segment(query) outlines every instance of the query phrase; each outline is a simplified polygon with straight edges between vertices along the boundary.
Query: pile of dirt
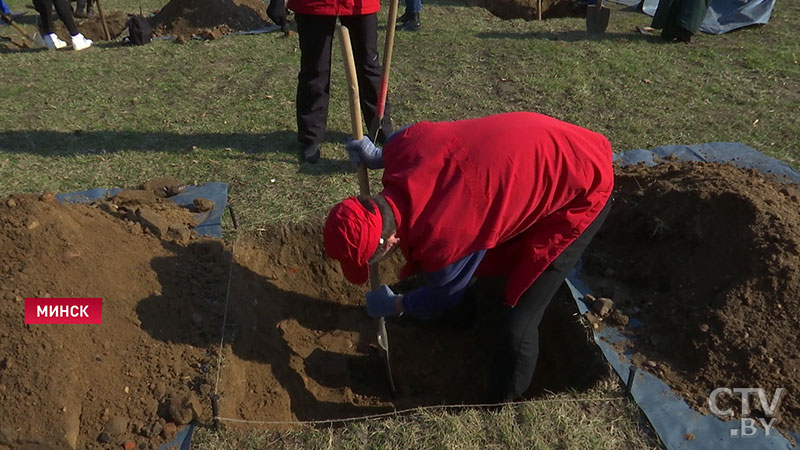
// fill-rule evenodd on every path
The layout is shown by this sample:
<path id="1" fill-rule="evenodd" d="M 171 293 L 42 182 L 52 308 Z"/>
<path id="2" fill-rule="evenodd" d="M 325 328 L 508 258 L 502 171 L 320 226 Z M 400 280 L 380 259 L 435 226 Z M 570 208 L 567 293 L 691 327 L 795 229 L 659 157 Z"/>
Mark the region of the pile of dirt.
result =
<path id="1" fill-rule="evenodd" d="M 502 19 L 509 20 L 517 19 L 532 20 L 538 19 L 540 5 L 542 19 L 546 19 L 566 17 L 586 17 L 586 3 L 579 0 L 541 0 L 541 4 L 538 0 L 464 0 L 468 5 L 482 7 L 486 9 L 494 15 Z"/>
<path id="2" fill-rule="evenodd" d="M 98 14 L 97 13 L 85 19 L 76 18 L 76 23 L 80 32 L 86 37 L 95 42 L 102 42 L 107 40 L 104 31 L 102 21 Z M 112 41 L 117 39 L 127 34 L 127 25 L 128 15 L 119 11 L 114 11 L 108 12 L 104 10 L 104 15 L 107 27 Z M 64 40 L 69 43 L 69 34 L 64 25 L 60 20 L 54 21 L 56 34 Z"/>
<path id="3" fill-rule="evenodd" d="M 594 240 L 585 259 L 589 282 L 599 296 L 611 297 L 619 314 L 610 322 L 627 323 L 627 315 L 644 323 L 640 327 L 632 321 L 620 329 L 631 339 L 627 343 L 635 363 L 659 376 L 696 409 L 707 414 L 709 394 L 716 388 L 762 387 L 770 401 L 777 388 L 784 388 L 777 427 L 794 431 L 800 430 L 800 355 L 800 211 L 800 194 L 796 186 L 779 182 L 757 171 L 739 169 L 731 165 L 707 163 L 680 163 L 672 161 L 649 167 L 638 165 L 617 168 L 615 199 L 611 214 Z M 737 418 L 741 415 L 739 399 L 726 398 L 720 408 L 733 407 Z M 751 417 L 765 417 L 757 398 L 753 397 Z"/>
<path id="4" fill-rule="evenodd" d="M 28 444 L 36 448 L 120 448 L 125 441 L 135 442 L 138 448 L 152 448 L 172 437 L 176 428 L 197 416 L 207 421 L 211 414 L 208 400 L 214 351 L 212 341 L 218 340 L 227 263 L 222 241 L 198 238 L 192 231 L 193 214 L 148 190 L 131 190 L 89 205 L 59 203 L 52 194 L 38 196 L 14 195 L 0 201 L 0 399 L 4 409 L 0 421 L 0 447 Z M 102 325 L 25 325 L 22 317 L 25 297 L 100 297 L 103 301 Z"/>
<path id="5" fill-rule="evenodd" d="M 245 31 L 263 28 L 271 24 L 266 14 L 266 3 L 262 0 L 170 0 L 150 21 L 156 35 L 170 35 L 179 40 L 185 40 L 197 36 L 208 38 L 215 38 L 228 33 L 238 31 Z"/>

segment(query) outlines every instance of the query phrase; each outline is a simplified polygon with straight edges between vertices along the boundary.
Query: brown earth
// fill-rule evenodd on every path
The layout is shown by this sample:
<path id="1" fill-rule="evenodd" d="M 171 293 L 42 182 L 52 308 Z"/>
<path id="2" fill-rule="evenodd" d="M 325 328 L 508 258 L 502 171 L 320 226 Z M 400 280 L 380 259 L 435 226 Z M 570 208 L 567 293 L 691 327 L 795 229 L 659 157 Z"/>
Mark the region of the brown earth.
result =
<path id="1" fill-rule="evenodd" d="M 478 312 L 474 317 L 465 309 L 434 322 L 420 323 L 401 317 L 387 321 L 392 369 L 399 393 L 393 398 L 390 394 L 382 356 L 376 346 L 376 322 L 366 316 L 363 305 L 364 286 L 354 286 L 345 281 L 337 263 L 325 257 L 320 238 L 320 224 L 273 228 L 258 236 L 246 236 L 236 242 L 228 330 L 233 339 L 230 348 L 226 345 L 221 386 L 220 417 L 255 421 L 303 421 L 360 416 L 425 405 L 481 403 L 485 401 L 485 380 L 491 360 L 493 321 L 497 316 L 502 289 L 488 281 L 476 285 L 471 291 Z M 542 330 L 541 362 L 529 395 L 569 389 L 586 389 L 608 373 L 599 351 L 588 339 L 585 329 L 574 315 L 575 305 L 568 292 L 563 290 L 548 311 Z M 384 282 L 391 282 L 402 261 L 395 257 L 383 270 Z M 411 280 L 403 283 L 407 288 L 416 282 Z M 243 425 L 261 428 L 265 424 Z"/>
<path id="2" fill-rule="evenodd" d="M 754 170 L 744 170 L 722 164 L 666 162 L 654 167 L 632 166 L 617 168 L 614 208 L 601 231 L 596 236 L 585 259 L 589 282 L 599 296 L 611 297 L 620 311 L 645 323 L 641 328 L 623 327 L 636 364 L 658 375 L 700 412 L 707 413 L 708 395 L 717 387 L 762 387 L 770 401 L 777 387 L 785 389 L 777 427 L 795 431 L 800 431 L 800 269 L 800 194 L 796 186 L 779 183 Z M 753 397 L 754 417 L 764 416 Z M 728 398 L 725 406 L 731 406 L 739 412 L 734 401 Z"/>
<path id="3" fill-rule="evenodd" d="M 267 3 L 261 0 L 172 0 L 163 7 L 150 21 L 156 35 L 170 35 L 179 40 L 183 40 L 198 36 L 206 38 L 214 38 L 231 32 L 252 30 L 266 27 L 272 23 L 266 15 L 266 9 Z"/>
<path id="4" fill-rule="evenodd" d="M 0 444 L 21 448 L 118 448 L 128 439 L 141 448 L 155 448 L 195 414 L 201 424 L 212 424 L 211 398 L 219 375 L 220 417 L 263 421 L 288 421 L 343 418 L 429 404 L 482 402 L 484 377 L 491 354 L 491 320 L 480 320 L 470 327 L 469 314 L 459 314 L 461 320 L 419 324 L 402 318 L 388 323 L 394 373 L 400 390 L 396 399 L 389 394 L 382 359 L 375 347 L 375 321 L 366 316 L 362 303 L 364 287 L 346 283 L 336 263 L 325 258 L 320 241 L 321 223 L 272 227 L 256 236 L 242 233 L 233 245 L 180 232 L 192 223 L 186 211 L 154 195 L 152 190 L 133 190 L 91 205 L 61 205 L 50 195 L 39 197 L 15 195 L 0 202 L 0 404 Z M 588 388 L 608 372 L 596 347 L 590 343 L 565 290 L 546 313 L 540 366 L 530 393 Z M 103 297 L 103 325 L 24 325 L 22 314 L 24 297 Z M 473 289 L 479 317 L 493 317 L 500 288 L 487 282 Z M 218 372 L 217 359 L 230 272 L 231 280 L 222 369 Z M 401 261 L 393 259 L 385 272 L 393 273 Z"/>
<path id="5" fill-rule="evenodd" d="M 53 196 L 13 196 L 0 202 L 0 356 L 0 444 L 19 446 L 27 442 L 33 448 L 96 448 L 102 432 L 109 432 L 107 448 L 117 447 L 125 440 L 137 440 L 143 449 L 162 441 L 158 434 L 171 423 L 187 421 L 186 411 L 168 407 L 194 393 L 209 393 L 209 369 L 214 352 L 210 343 L 218 338 L 225 273 L 221 270 L 226 256 L 222 242 L 195 238 L 186 226 L 194 223 L 191 214 L 167 201 L 134 194 L 145 191 L 130 191 L 135 193 L 90 205 L 60 205 Z M 103 298 L 103 325 L 25 325 L 22 316 L 24 297 L 84 297 L 89 296 Z M 194 407 L 201 418 L 211 416 L 208 407 Z M 165 225 L 163 242 L 153 235 Z"/>
<path id="6" fill-rule="evenodd" d="M 80 32 L 86 37 L 95 42 L 100 42 L 107 41 L 103 28 L 102 21 L 97 13 L 92 16 L 85 19 L 76 18 L 76 23 Z M 104 16 L 109 32 L 112 41 L 127 35 L 127 25 L 128 15 L 119 11 L 106 11 L 104 8 Z M 66 28 L 60 20 L 55 20 L 55 33 L 62 39 L 69 43 L 69 34 Z"/>
<path id="7" fill-rule="evenodd" d="M 515 19 L 533 20 L 538 19 L 539 11 L 539 0 L 464 0 L 466 4 L 485 8 L 491 13 L 499 18 L 508 20 Z M 542 19 L 558 18 L 563 17 L 586 17 L 586 6 L 577 0 L 541 0 L 541 9 Z"/>

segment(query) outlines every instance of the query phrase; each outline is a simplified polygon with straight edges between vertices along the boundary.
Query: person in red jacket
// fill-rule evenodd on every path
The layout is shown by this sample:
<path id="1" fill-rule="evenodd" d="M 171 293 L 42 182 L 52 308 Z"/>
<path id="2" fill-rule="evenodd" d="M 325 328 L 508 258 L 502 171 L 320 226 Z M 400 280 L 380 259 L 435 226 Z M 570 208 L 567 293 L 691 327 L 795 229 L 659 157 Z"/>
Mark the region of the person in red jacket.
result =
<path id="1" fill-rule="evenodd" d="M 296 99 L 296 109 L 298 129 L 298 140 L 301 146 L 301 160 L 315 164 L 320 157 L 319 146 L 325 136 L 330 87 L 331 45 L 337 18 L 349 30 L 356 69 L 361 106 L 366 124 L 372 124 L 375 118 L 380 87 L 381 69 L 377 49 L 377 12 L 380 8 L 380 0 L 288 0 L 288 8 L 294 11 L 299 37 L 301 60 Z M 378 136 L 378 142 L 391 133 L 390 108 L 387 100 L 384 111 L 384 121 Z"/>
<path id="2" fill-rule="evenodd" d="M 406 259 L 400 278 L 420 273 L 425 283 L 421 288 L 397 296 L 387 285 L 366 294 L 367 313 L 374 318 L 406 313 L 423 318 L 433 318 L 458 305 L 471 279 L 476 276 L 501 276 L 507 279 L 504 295 L 505 304 L 488 391 L 489 402 L 497 403 L 515 400 L 529 387 L 538 356 L 538 326 L 547 305 L 608 214 L 613 186 L 612 149 L 604 135 L 546 116 L 527 111 L 452 122 L 421 122 L 398 131 L 387 140 L 383 149 L 375 146 L 366 138 L 346 144 L 353 164 L 363 161 L 371 169 L 384 168 L 382 192 L 370 197 L 349 197 L 332 208 L 324 224 L 323 237 L 327 255 L 339 261 L 345 278 L 360 285 L 368 280 L 368 264 L 381 259 L 399 247 Z"/>

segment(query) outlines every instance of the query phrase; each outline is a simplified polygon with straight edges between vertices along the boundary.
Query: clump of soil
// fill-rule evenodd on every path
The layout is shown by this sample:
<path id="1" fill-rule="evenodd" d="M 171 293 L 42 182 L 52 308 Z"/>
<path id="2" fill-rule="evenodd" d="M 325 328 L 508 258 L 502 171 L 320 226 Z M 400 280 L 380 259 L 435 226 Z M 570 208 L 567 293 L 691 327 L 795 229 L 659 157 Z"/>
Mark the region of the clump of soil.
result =
<path id="1" fill-rule="evenodd" d="M 213 344 L 218 337 L 225 283 L 226 254 L 222 241 L 194 237 L 192 214 L 168 201 L 132 191 L 88 205 L 59 203 L 50 193 L 40 196 L 15 195 L 0 201 L 0 382 L 0 404 L 4 405 L 0 421 L 0 444 L 15 446 L 30 442 L 40 448 L 120 448 L 125 440 L 135 442 L 139 448 L 153 448 L 174 434 L 176 427 L 185 423 L 189 414 L 180 406 L 191 404 L 190 413 L 208 421 L 211 413 L 208 403 L 211 369 L 215 362 Z M 25 297 L 100 297 L 103 301 L 103 323 L 99 325 L 26 325 L 22 322 Z M 201 402 L 183 401 L 192 394 L 200 398 Z M 158 229 L 164 230 L 163 240 L 157 237 Z"/>
<path id="2" fill-rule="evenodd" d="M 194 36 L 211 37 L 217 37 L 231 32 L 252 30 L 266 27 L 271 23 L 266 14 L 266 3 L 262 0 L 172 0 L 163 7 L 150 21 L 156 35 L 170 35 L 180 40 L 188 39 Z"/>
<path id="3" fill-rule="evenodd" d="M 778 426 L 791 431 L 800 431 L 800 353 L 800 205 L 800 194 L 796 186 L 780 183 L 755 170 L 744 170 L 725 164 L 666 162 L 653 167 L 637 166 L 618 167 L 613 208 L 601 231 L 596 236 L 585 258 L 590 284 L 600 296 L 610 296 L 619 312 L 643 322 L 641 327 L 621 327 L 629 337 L 635 363 L 657 374 L 693 407 L 708 413 L 708 395 L 718 387 L 763 387 L 769 400 L 777 388 L 785 389 Z M 728 399 L 730 406 L 737 410 L 738 400 Z M 750 405 L 759 410 L 759 402 L 753 397 Z M 763 411 L 755 411 L 751 417 L 763 416 Z"/>

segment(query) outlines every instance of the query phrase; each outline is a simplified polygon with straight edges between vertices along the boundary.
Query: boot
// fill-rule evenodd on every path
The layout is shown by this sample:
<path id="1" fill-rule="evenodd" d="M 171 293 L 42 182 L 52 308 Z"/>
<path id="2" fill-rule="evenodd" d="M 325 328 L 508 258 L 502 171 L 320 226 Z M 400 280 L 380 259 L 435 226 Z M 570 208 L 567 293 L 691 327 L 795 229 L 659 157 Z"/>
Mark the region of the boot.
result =
<path id="1" fill-rule="evenodd" d="M 407 7 L 405 11 L 401 16 L 397 17 L 396 28 L 398 29 L 402 27 L 409 19 L 413 13 L 411 13 Z"/>
<path id="2" fill-rule="evenodd" d="M 681 27 L 678 31 L 677 34 L 676 40 L 679 42 L 688 43 L 690 43 L 693 35 L 693 33 Z"/>
<path id="3" fill-rule="evenodd" d="M 44 35 L 43 39 L 46 47 L 52 50 L 64 48 L 68 45 L 65 41 L 59 39 L 55 33 L 51 33 Z"/>
<path id="4" fill-rule="evenodd" d="M 75 51 L 79 51 L 88 48 L 92 45 L 93 41 L 84 37 L 81 33 L 79 33 L 71 37 L 72 42 L 72 46 Z"/>
<path id="5" fill-rule="evenodd" d="M 301 144 L 300 158 L 303 162 L 307 162 L 311 164 L 315 164 L 319 161 L 320 157 L 320 149 L 319 144 L 311 143 L 306 144 Z"/>
<path id="6" fill-rule="evenodd" d="M 77 0 L 76 7 L 74 14 L 74 17 L 79 18 L 88 18 L 87 9 L 86 4 L 87 0 Z"/>
<path id="7" fill-rule="evenodd" d="M 421 28 L 420 17 L 420 13 L 411 13 L 409 19 L 404 23 L 403 23 L 399 29 L 405 31 L 416 31 Z"/>

